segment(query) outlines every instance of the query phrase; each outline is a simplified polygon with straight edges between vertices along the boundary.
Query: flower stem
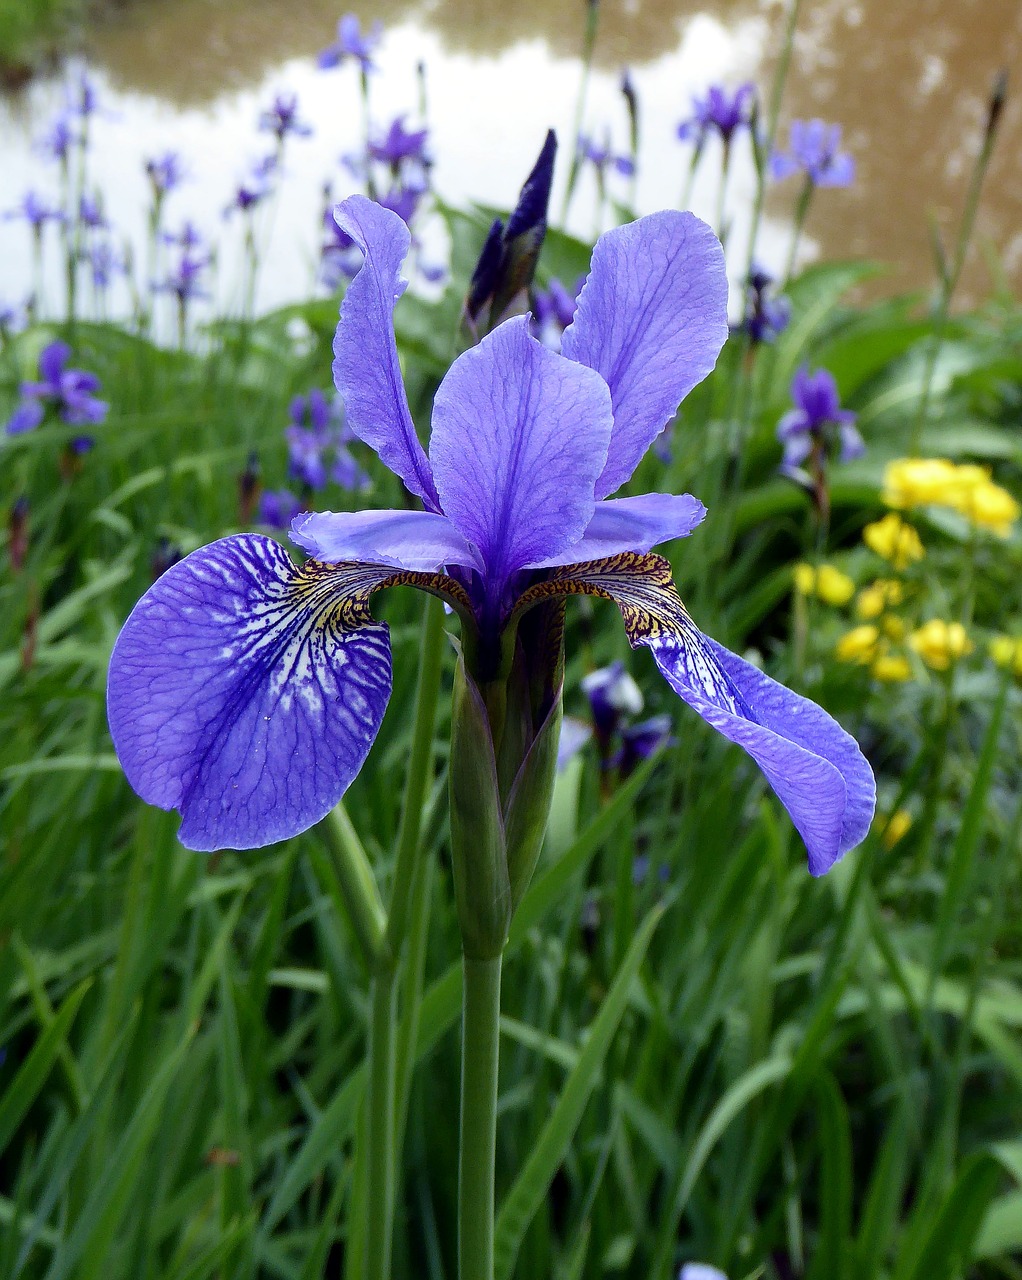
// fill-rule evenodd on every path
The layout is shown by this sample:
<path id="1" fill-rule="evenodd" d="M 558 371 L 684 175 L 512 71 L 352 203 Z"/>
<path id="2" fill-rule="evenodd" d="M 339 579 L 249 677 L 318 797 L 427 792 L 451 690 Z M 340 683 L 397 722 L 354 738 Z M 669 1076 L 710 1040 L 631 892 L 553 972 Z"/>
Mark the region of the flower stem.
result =
<path id="1" fill-rule="evenodd" d="M 463 956 L 462 1074 L 459 1173 L 459 1280 L 494 1280 L 494 1189 L 501 955 L 486 959 Z"/>

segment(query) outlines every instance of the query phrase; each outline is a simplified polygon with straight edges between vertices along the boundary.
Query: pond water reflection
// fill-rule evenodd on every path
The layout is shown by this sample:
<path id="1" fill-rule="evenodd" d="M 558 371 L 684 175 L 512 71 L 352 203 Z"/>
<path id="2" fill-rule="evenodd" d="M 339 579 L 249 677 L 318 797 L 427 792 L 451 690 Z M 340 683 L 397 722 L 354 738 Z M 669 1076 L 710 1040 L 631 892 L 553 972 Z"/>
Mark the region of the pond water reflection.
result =
<path id="1" fill-rule="evenodd" d="M 143 218 L 148 192 L 141 169 L 144 157 L 172 145 L 188 156 L 193 181 L 175 197 L 174 215 L 191 216 L 212 231 L 245 163 L 258 153 L 254 122 L 276 88 L 294 89 L 318 134 L 293 146 L 288 162 L 289 182 L 274 214 L 273 248 L 259 298 L 264 307 L 307 292 L 312 277 L 322 181 L 329 176 L 338 195 L 350 188 L 337 159 L 357 146 L 361 117 L 354 71 L 317 71 L 313 57 L 332 37 L 341 6 L 332 0 L 138 0 L 93 31 L 87 52 L 114 114 L 97 122 L 93 175 L 120 207 L 110 212 L 131 235 Z M 808 225 L 804 257 L 866 255 L 891 266 L 873 292 L 889 292 L 930 283 L 927 211 L 953 228 L 979 142 L 992 75 L 1022 50 L 1022 9 L 1017 0 L 857 0 L 805 0 L 781 119 L 815 116 L 841 122 L 859 171 L 853 188 L 819 192 Z M 581 73 L 578 57 L 586 15 L 584 0 L 558 5 L 527 0 L 500 6 L 472 0 L 381 0 L 359 11 L 364 21 L 379 18 L 387 30 L 371 92 L 378 122 L 417 106 L 416 63 L 426 62 L 437 190 L 446 200 L 510 203 L 549 124 L 570 140 Z M 679 201 L 687 157 L 674 132 L 695 94 L 713 80 L 770 82 L 785 6 L 772 0 L 635 0 L 605 3 L 601 7 L 586 123 L 624 143 L 628 129 L 618 81 L 621 66 L 630 66 L 639 96 L 642 126 L 637 203 L 640 212 Z M 979 217 L 977 240 L 992 247 L 1012 280 L 1022 265 L 1022 176 L 1015 161 L 1022 136 L 1022 103 L 1010 99 Z M 4 162 L 4 208 L 13 205 L 40 167 L 30 145 L 61 96 L 58 84 L 39 82 L 0 112 Z M 771 191 L 759 254 L 770 266 L 784 262 L 795 182 Z M 0 222 L 0 295 L 24 286 L 24 254 L 15 238 L 25 229 Z M 739 262 L 753 175 L 744 147 L 728 190 Z M 715 165 L 706 157 L 691 199 L 696 211 L 710 217 L 716 200 Z M 982 253 L 974 252 L 964 282 L 965 295 L 980 296 L 990 285 Z M 592 192 L 581 191 L 569 221 L 583 235 L 593 232 Z"/>

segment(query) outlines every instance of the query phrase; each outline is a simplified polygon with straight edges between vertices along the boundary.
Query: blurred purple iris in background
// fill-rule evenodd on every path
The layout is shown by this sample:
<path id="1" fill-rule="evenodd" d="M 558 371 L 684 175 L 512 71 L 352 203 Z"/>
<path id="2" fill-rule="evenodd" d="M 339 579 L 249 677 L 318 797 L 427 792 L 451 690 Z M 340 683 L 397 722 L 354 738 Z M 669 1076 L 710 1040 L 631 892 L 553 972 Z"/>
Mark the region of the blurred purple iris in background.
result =
<path id="1" fill-rule="evenodd" d="M 146 161 L 145 170 L 155 192 L 158 196 L 162 196 L 179 186 L 185 179 L 186 174 L 184 165 L 179 153 L 169 150 Z"/>
<path id="2" fill-rule="evenodd" d="M 791 387 L 791 395 L 796 407 L 783 416 L 777 428 L 777 436 L 783 447 L 782 469 L 786 472 L 797 471 L 815 450 L 828 455 L 836 444 L 839 460 L 845 462 L 859 457 L 865 452 L 865 444 L 855 425 L 856 413 L 841 408 L 835 380 L 829 370 L 821 369 L 811 373 L 805 365 L 795 373 Z"/>
<path id="3" fill-rule="evenodd" d="M 368 488 L 370 481 L 367 474 L 352 455 L 349 446 L 354 439 L 336 406 L 331 405 L 322 391 L 314 388 L 308 395 L 295 397 L 290 408 L 291 423 L 285 432 L 289 453 L 289 474 L 310 489 L 317 490 L 324 488 L 329 478 L 345 489 L 362 490 Z"/>
<path id="4" fill-rule="evenodd" d="M 428 128 L 409 130 L 405 128 L 405 115 L 394 118 L 385 134 L 369 140 L 367 150 L 370 159 L 387 165 L 397 172 L 403 162 L 411 160 L 426 168 L 431 162 L 427 152 Z"/>
<path id="5" fill-rule="evenodd" d="M 93 395 L 101 385 L 96 374 L 66 367 L 71 352 L 67 344 L 56 340 L 45 347 L 39 357 L 40 382 L 23 382 L 20 389 L 22 400 L 5 426 L 6 434 L 15 435 L 34 430 L 43 420 L 48 409 L 56 413 L 65 424 L 74 425 L 102 422 L 108 412 L 108 405 Z"/>
<path id="6" fill-rule="evenodd" d="M 33 190 L 27 190 L 23 196 L 19 205 L 5 212 L 3 216 L 5 220 L 24 218 L 35 234 L 40 234 L 43 226 L 47 221 L 64 222 L 64 215 L 56 206 L 49 203 Z"/>
<path id="7" fill-rule="evenodd" d="M 818 118 L 807 121 L 793 120 L 790 127 L 788 152 L 776 151 L 770 157 L 770 172 L 773 179 L 780 180 L 800 171 L 814 187 L 841 187 L 850 185 L 855 179 L 855 162 L 850 153 L 839 151 L 841 140 L 841 125 L 828 124 Z"/>
<path id="8" fill-rule="evenodd" d="M 755 86 L 751 83 L 744 83 L 731 95 L 724 86 L 710 86 L 704 98 L 693 97 L 693 116 L 677 125 L 677 135 L 680 139 L 693 142 L 697 150 L 701 150 L 710 134 L 716 133 L 726 146 L 730 144 L 735 133 L 742 128 L 751 126 L 752 109 L 755 103 Z"/>
<path id="9" fill-rule="evenodd" d="M 297 95 L 293 93 L 277 93 L 270 107 L 260 116 L 259 130 L 272 132 L 280 145 L 289 136 L 308 136 L 312 134 L 312 127 L 298 118 L 298 102 Z"/>
<path id="10" fill-rule="evenodd" d="M 608 168 L 624 176 L 632 176 L 635 171 L 634 160 L 630 156 L 612 153 L 609 136 L 605 137 L 602 144 L 586 134 L 580 134 L 577 141 L 579 159 L 589 162 L 596 170 L 601 181 Z"/>
<path id="11" fill-rule="evenodd" d="M 281 531 L 287 530 L 294 519 L 305 511 L 305 507 L 293 493 L 285 489 L 273 491 L 265 491 L 260 495 L 258 514 L 259 523 L 269 528 Z"/>
<path id="12" fill-rule="evenodd" d="M 546 289 L 535 288 L 533 292 L 533 313 L 535 334 L 544 345 L 559 352 L 563 332 L 573 320 L 577 306 L 578 295 L 584 283 L 584 276 L 575 283 L 574 292 L 570 292 L 558 278 L 552 277 Z"/>
<path id="13" fill-rule="evenodd" d="M 768 297 L 768 291 L 775 282 L 774 277 L 761 267 L 754 265 L 747 281 L 745 314 L 739 328 L 747 332 L 753 343 L 770 343 L 787 327 L 791 316 L 791 301 L 785 297 Z"/>
<path id="14" fill-rule="evenodd" d="M 662 212 L 606 233 L 595 246 L 590 273 L 559 356 L 530 336 L 528 316 L 509 318 L 454 361 L 435 395 L 428 455 L 418 438 L 403 385 L 392 318 L 411 235 L 399 217 L 358 195 L 337 206 L 336 220 L 364 253 L 364 264 L 345 294 L 334 344 L 334 377 L 353 434 L 372 447 L 424 508 L 313 514 L 294 521 L 291 538 L 313 559 L 297 568 L 279 544 L 257 535 L 231 536 L 194 552 L 153 585 L 130 615 L 113 649 L 108 686 L 108 714 L 116 751 L 131 784 L 149 803 L 181 810 L 180 840 L 191 848 L 254 847 L 292 836 L 328 814 L 361 768 L 381 724 L 391 688 L 389 630 L 369 614 L 370 595 L 389 583 L 412 584 L 441 595 L 458 614 L 474 679 L 492 681 L 505 635 L 527 635 L 531 609 L 577 594 L 604 596 L 619 604 L 631 645 L 647 647 L 671 688 L 715 728 L 752 755 L 787 808 L 809 849 L 810 870 L 820 874 L 864 837 L 873 813 L 873 775 L 854 741 L 829 715 L 699 632 L 676 595 L 668 564 L 651 547 L 690 534 L 706 513 L 698 499 L 664 493 L 613 499 L 690 389 L 710 372 L 726 336 L 727 281 L 721 248 L 710 229 L 689 213 Z M 532 656 L 542 672 L 555 660 L 543 646 Z"/>
<path id="15" fill-rule="evenodd" d="M 77 141 L 77 136 L 66 113 L 62 112 L 55 117 L 46 131 L 38 140 L 37 149 L 40 153 L 50 159 L 66 164 L 71 148 Z"/>
<path id="16" fill-rule="evenodd" d="M 337 31 L 337 40 L 318 54 L 318 66 L 323 69 L 329 69 L 340 65 L 349 58 L 357 61 L 364 75 L 376 69 L 371 57 L 382 39 L 382 24 L 377 21 L 367 33 L 363 36 L 358 17 L 354 14 L 348 13 L 339 20 Z"/>

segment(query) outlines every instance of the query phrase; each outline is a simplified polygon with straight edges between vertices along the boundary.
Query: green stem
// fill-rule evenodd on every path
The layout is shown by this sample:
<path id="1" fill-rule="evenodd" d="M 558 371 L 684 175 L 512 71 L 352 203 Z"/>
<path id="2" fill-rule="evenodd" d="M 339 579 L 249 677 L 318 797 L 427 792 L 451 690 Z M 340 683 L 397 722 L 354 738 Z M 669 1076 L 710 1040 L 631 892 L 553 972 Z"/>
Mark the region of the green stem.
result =
<path id="1" fill-rule="evenodd" d="M 500 954 L 487 960 L 463 956 L 462 1074 L 459 1179 L 459 1280 L 494 1280 L 494 1199 L 501 959 Z"/>

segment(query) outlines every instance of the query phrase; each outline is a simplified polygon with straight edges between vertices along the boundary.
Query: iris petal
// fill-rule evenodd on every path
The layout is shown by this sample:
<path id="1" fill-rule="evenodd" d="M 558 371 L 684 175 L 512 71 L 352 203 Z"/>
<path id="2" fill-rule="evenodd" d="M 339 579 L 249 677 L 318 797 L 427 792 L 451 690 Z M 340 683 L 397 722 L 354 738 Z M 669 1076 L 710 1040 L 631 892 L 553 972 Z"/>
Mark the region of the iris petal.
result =
<path id="1" fill-rule="evenodd" d="M 322 512 L 298 516 L 292 523 L 291 540 L 315 559 L 326 562 L 357 561 L 381 563 L 411 570 L 432 571 L 449 564 L 480 568 L 479 558 L 455 527 L 443 516 L 428 512 L 380 510 L 339 513 Z"/>
<path id="2" fill-rule="evenodd" d="M 520 316 L 505 322 L 454 362 L 435 397 L 430 454 L 444 513 L 481 555 L 491 596 L 499 596 L 509 576 L 523 566 L 557 555 L 580 539 L 594 513 L 593 485 L 603 466 L 612 425 L 610 396 L 604 381 L 596 374 L 547 350 L 528 333 L 528 317 Z"/>
<path id="3" fill-rule="evenodd" d="M 354 240 L 366 258 L 346 292 L 334 341 L 333 376 L 346 410 L 346 421 L 356 436 L 374 449 L 386 465 L 399 476 L 411 493 L 421 498 L 426 508 L 435 512 L 440 509 L 427 456 L 417 436 L 407 402 L 394 335 L 393 309 L 408 283 L 400 278 L 400 269 L 410 245 L 410 232 L 399 216 L 362 196 L 353 196 L 338 205 L 333 213 L 338 226 Z"/>
<path id="4" fill-rule="evenodd" d="M 590 274 L 580 295 L 574 322 L 563 334 L 562 354 L 601 373 L 613 396 L 614 427 L 605 466 L 596 486 L 596 498 L 605 498 L 629 478 L 651 442 L 673 417 L 682 398 L 711 371 L 727 335 L 727 283 L 723 252 L 711 229 L 692 214 L 665 210 L 603 234 L 595 247 Z"/>
<path id="5" fill-rule="evenodd" d="M 393 576 L 393 569 L 369 566 L 295 568 L 282 547 L 267 538 L 247 535 L 226 538 L 196 551 L 167 571 L 136 605 L 113 648 L 108 683 L 108 716 L 115 749 L 131 785 L 148 803 L 181 811 L 180 841 L 189 849 L 254 848 L 295 835 L 322 818 L 338 801 L 363 764 L 382 721 L 392 685 L 388 628 L 371 620 L 366 602 L 371 591 Z"/>
<path id="6" fill-rule="evenodd" d="M 669 563 L 657 555 L 622 555 L 563 568 L 522 596 L 515 608 L 519 611 L 547 596 L 574 593 L 600 595 L 615 600 L 623 616 L 630 644 L 649 648 L 659 668 L 675 692 L 725 737 L 743 747 L 760 766 L 806 844 L 811 872 L 819 876 L 866 836 L 875 806 L 875 784 L 872 772 L 854 739 L 817 704 L 789 690 L 700 632 L 688 615 L 671 581 Z"/>
<path id="7" fill-rule="evenodd" d="M 652 493 L 631 498 L 605 500 L 596 504 L 594 514 L 581 540 L 560 554 L 526 567 L 533 568 L 553 567 L 581 561 L 601 559 L 624 552 L 644 553 L 663 542 L 689 535 L 706 516 L 706 508 L 699 500 L 688 494 L 678 495 Z"/>

